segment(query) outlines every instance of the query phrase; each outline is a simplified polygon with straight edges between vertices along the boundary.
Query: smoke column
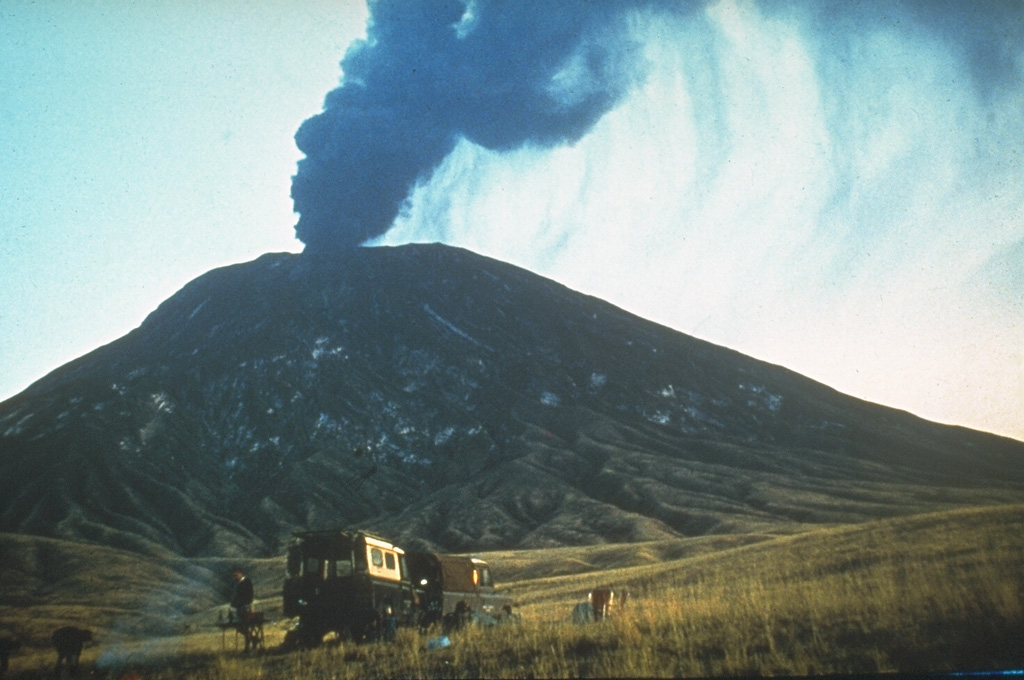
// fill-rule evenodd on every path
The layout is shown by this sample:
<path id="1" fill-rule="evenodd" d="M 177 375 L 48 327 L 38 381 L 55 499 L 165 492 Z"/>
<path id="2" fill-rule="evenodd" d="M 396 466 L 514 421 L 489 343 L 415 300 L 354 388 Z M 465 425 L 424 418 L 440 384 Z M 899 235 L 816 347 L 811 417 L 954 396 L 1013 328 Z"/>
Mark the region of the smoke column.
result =
<path id="1" fill-rule="evenodd" d="M 574 146 L 491 147 L 460 137 L 444 160 L 417 184 L 395 224 L 379 242 L 440 241 L 510 261 L 686 332 L 789 367 L 850 393 L 932 418 L 1024 437 L 1024 173 L 1024 2 L 736 2 L 724 0 L 687 6 L 685 15 L 634 9 L 629 20 L 605 28 L 643 51 L 623 51 L 632 64 L 644 64 L 644 73 Z"/>
<path id="2" fill-rule="evenodd" d="M 343 84 L 326 96 L 324 112 L 306 121 L 296 133 L 296 143 L 304 154 L 291 188 L 295 209 L 301 216 L 295 230 L 309 251 L 319 252 L 354 247 L 387 231 L 417 180 L 425 180 L 460 140 L 502 152 L 526 145 L 545 147 L 575 142 L 621 99 L 642 72 L 641 49 L 628 35 L 629 9 L 641 3 L 624 0 L 605 1 L 511 2 L 481 0 L 380 1 L 372 3 L 366 39 L 351 46 L 342 62 Z"/>

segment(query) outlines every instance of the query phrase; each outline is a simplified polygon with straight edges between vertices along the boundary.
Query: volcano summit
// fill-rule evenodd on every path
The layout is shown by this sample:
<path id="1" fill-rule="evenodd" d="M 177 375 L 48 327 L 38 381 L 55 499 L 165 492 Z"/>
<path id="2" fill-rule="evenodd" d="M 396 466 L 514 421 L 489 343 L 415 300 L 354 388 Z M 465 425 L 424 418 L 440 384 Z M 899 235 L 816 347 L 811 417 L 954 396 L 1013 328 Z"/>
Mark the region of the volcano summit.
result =
<path id="1" fill-rule="evenodd" d="M 787 370 L 662 327 L 513 266 L 443 245 L 412 245 L 395 248 L 355 249 L 324 262 L 307 255 L 276 254 L 209 272 L 166 301 L 134 332 L 59 369 L 0 406 L 0 531 L 89 542 L 149 553 L 194 556 L 272 555 L 294 530 L 344 526 L 369 527 L 408 544 L 454 551 L 621 542 L 719 533 L 796 531 L 810 524 L 852 522 L 962 506 L 1019 502 L 1024 490 L 1024 443 L 933 422 L 849 397 Z"/>

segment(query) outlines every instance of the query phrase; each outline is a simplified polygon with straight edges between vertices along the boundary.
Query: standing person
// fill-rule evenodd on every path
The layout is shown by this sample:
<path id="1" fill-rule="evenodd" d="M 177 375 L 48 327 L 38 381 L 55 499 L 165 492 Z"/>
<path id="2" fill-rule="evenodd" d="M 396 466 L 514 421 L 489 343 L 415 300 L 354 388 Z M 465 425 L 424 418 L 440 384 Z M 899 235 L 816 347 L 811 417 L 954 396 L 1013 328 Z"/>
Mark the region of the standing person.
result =
<path id="1" fill-rule="evenodd" d="M 0 640 L 0 678 L 5 677 L 9 666 L 9 659 L 12 653 L 18 650 L 21 646 L 20 641 L 12 637 L 2 637 Z"/>
<path id="2" fill-rule="evenodd" d="M 392 642 L 396 640 L 398 625 L 398 620 L 391 606 L 387 606 L 382 620 L 383 636 L 385 641 Z"/>
<path id="3" fill-rule="evenodd" d="M 51 638 L 58 655 L 55 671 L 59 677 L 62 666 L 67 666 L 72 672 L 77 671 L 81 654 L 84 644 L 93 640 L 93 634 L 91 630 L 78 628 L 73 626 L 64 626 L 54 631 Z"/>
<path id="4" fill-rule="evenodd" d="M 254 598 L 254 590 L 252 582 L 238 566 L 231 572 L 235 582 L 230 605 L 234 611 L 236 620 L 240 622 L 244 620 L 246 614 L 251 611 L 252 605 Z"/>

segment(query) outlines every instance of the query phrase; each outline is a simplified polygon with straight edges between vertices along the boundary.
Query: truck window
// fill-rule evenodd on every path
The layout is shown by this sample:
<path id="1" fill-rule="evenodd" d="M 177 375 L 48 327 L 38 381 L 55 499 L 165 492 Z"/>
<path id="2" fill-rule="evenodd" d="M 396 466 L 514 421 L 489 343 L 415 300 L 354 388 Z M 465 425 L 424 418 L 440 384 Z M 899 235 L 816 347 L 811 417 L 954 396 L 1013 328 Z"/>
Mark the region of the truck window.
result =
<path id="1" fill-rule="evenodd" d="M 333 575 L 337 577 L 342 577 L 349 576 L 352 572 L 352 565 L 350 560 L 338 560 L 333 562 L 332 567 Z"/>
<path id="2" fill-rule="evenodd" d="M 326 562 L 317 558 L 309 557 L 305 560 L 303 567 L 303 575 L 316 575 L 323 579 L 326 575 Z"/>
<path id="3" fill-rule="evenodd" d="M 368 550 L 370 561 L 369 571 L 372 576 L 384 578 L 389 580 L 400 581 L 401 575 L 398 566 L 398 562 L 396 553 L 390 550 L 373 547 Z"/>

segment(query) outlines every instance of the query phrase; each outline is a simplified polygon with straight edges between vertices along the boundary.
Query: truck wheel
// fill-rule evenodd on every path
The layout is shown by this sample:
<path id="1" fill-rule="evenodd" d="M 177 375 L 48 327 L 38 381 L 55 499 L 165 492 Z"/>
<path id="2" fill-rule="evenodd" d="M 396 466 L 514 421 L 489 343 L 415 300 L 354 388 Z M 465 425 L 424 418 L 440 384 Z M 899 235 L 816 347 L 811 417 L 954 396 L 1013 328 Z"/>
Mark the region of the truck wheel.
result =
<path id="1" fill-rule="evenodd" d="M 318 647 L 323 643 L 324 632 L 322 629 L 313 627 L 305 628 L 300 627 L 297 632 L 299 633 L 299 642 L 302 648 L 307 649 L 313 649 Z"/>
<path id="2" fill-rule="evenodd" d="M 286 651 L 294 650 L 300 648 L 300 635 L 298 630 L 293 629 L 287 632 L 281 645 L 281 648 Z"/>
<path id="3" fill-rule="evenodd" d="M 379 638 L 380 628 L 380 616 L 376 611 L 367 609 L 363 611 L 359 617 L 357 622 L 352 625 L 352 630 L 353 638 L 357 641 L 375 641 Z"/>

